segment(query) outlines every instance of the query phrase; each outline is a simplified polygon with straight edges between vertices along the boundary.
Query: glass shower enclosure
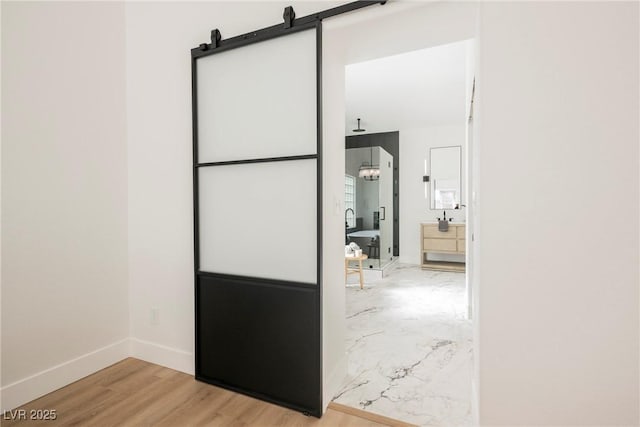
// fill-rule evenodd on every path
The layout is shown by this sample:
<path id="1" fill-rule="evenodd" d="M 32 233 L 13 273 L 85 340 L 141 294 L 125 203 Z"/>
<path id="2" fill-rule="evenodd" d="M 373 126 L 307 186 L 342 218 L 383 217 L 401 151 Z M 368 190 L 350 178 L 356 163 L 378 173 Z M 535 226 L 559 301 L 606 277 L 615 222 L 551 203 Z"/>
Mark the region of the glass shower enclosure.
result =
<path id="1" fill-rule="evenodd" d="M 393 258 L 393 156 L 379 146 L 374 147 L 352 148 L 346 150 L 345 179 L 345 243 L 356 242 L 367 256 L 368 260 L 362 265 L 372 269 L 383 269 Z"/>

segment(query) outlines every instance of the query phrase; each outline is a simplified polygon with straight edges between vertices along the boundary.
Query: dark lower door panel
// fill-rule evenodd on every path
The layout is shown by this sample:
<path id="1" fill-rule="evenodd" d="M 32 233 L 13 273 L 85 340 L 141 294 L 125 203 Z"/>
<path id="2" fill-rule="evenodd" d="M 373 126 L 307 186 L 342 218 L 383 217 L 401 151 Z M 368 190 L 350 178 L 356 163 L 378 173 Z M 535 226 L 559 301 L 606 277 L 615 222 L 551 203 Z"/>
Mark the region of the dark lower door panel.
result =
<path id="1" fill-rule="evenodd" d="M 196 377 L 200 380 L 232 389 L 317 416 L 321 415 L 321 379 L 319 307 L 318 288 L 314 285 L 294 283 L 216 274 L 200 273 L 197 278 L 196 321 Z"/>

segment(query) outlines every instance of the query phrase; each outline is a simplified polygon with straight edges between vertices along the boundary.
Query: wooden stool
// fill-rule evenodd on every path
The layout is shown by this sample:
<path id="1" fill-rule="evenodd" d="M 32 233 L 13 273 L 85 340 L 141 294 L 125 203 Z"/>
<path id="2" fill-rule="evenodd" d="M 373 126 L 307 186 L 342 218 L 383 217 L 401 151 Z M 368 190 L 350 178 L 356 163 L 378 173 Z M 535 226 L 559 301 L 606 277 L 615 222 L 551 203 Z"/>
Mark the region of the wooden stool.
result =
<path id="1" fill-rule="evenodd" d="M 364 282 L 363 277 L 362 261 L 368 259 L 368 255 L 364 254 L 358 257 L 352 256 L 345 256 L 345 282 L 346 282 L 348 274 L 359 274 L 360 284 L 360 288 L 363 289 Z M 349 263 L 351 261 L 358 261 L 358 268 L 350 268 Z"/>

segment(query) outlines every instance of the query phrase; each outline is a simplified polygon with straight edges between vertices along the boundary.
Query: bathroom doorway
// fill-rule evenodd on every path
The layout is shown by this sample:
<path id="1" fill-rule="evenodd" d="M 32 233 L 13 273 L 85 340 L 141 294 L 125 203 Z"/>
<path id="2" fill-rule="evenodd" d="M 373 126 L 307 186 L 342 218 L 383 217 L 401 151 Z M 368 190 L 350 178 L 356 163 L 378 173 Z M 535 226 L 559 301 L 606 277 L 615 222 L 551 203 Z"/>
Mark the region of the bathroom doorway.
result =
<path id="1" fill-rule="evenodd" d="M 419 425 L 472 425 L 473 342 L 467 295 L 466 258 L 466 229 L 468 196 L 467 167 L 467 93 L 473 44 L 467 40 L 349 64 L 345 69 L 345 244 L 356 243 L 370 255 L 366 267 L 382 271 L 380 275 L 365 275 L 364 287 L 359 285 L 357 277 L 347 278 L 345 302 L 347 373 L 333 399 L 334 403 Z M 376 222 L 382 206 L 392 203 L 398 233 L 389 235 L 390 244 L 379 238 L 382 249 L 392 255 L 385 259 L 367 250 L 383 232 Z M 396 173 L 391 182 L 389 200 L 383 200 L 381 187 L 386 158 Z M 380 145 L 367 141 L 383 140 L 390 135 L 395 135 L 397 150 L 394 157 Z M 360 145 L 349 144 L 355 139 L 360 139 Z"/>

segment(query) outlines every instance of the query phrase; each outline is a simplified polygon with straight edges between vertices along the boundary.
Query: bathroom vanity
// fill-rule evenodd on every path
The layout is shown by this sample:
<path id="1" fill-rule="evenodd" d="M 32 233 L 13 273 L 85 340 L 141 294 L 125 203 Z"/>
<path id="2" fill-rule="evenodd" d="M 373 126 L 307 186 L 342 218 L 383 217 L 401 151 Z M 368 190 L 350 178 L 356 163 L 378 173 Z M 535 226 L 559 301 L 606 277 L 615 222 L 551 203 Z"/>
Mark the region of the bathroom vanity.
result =
<path id="1" fill-rule="evenodd" d="M 453 223 L 449 223 L 447 231 L 439 231 L 438 223 L 421 223 L 421 265 L 423 269 L 427 269 L 447 271 L 465 271 L 465 264 L 464 260 L 459 262 L 453 261 L 428 260 L 428 254 L 437 254 L 464 255 L 466 242 L 465 237 L 466 228 L 465 224 Z"/>

